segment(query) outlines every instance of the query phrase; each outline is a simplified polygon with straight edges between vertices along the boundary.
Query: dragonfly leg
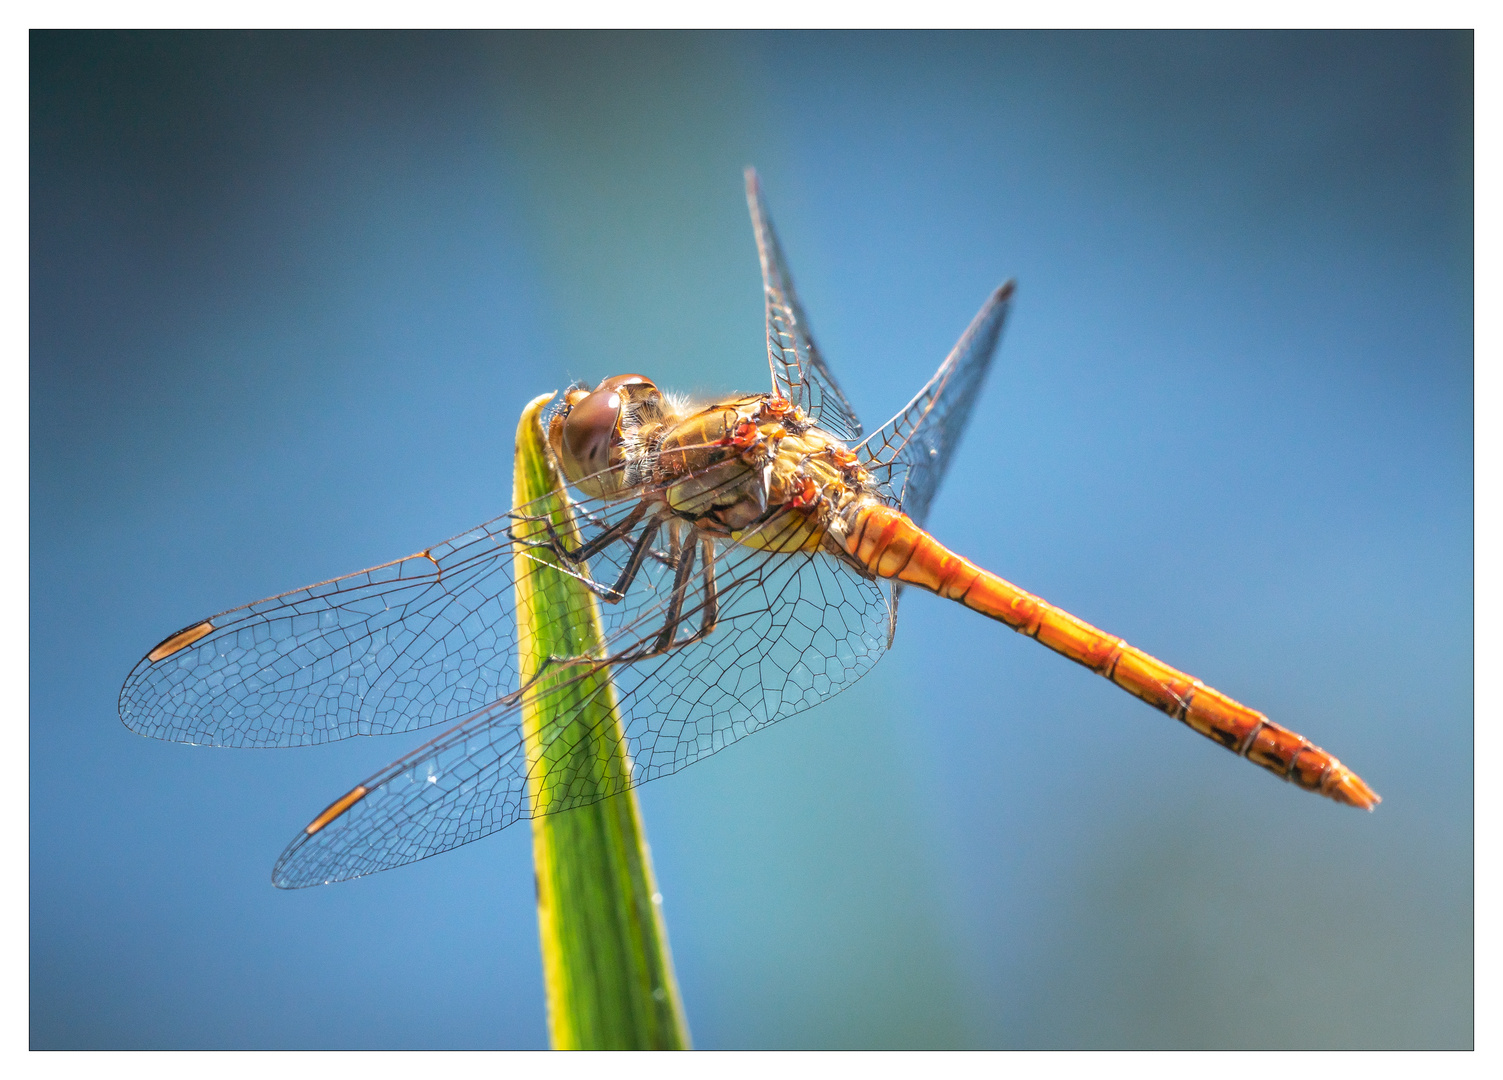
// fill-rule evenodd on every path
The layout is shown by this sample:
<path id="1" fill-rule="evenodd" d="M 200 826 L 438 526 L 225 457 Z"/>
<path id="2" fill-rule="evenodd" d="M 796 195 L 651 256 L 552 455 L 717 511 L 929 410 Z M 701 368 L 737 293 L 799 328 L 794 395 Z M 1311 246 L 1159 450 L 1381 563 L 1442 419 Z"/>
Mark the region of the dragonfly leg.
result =
<path id="1" fill-rule="evenodd" d="M 650 556 L 674 568 L 679 560 L 676 552 L 667 554 L 655 551 L 652 547 L 666 515 L 660 511 L 642 531 L 633 545 L 631 553 L 620 575 L 612 586 L 604 586 L 590 576 L 587 569 L 582 567 L 573 575 L 603 601 L 614 604 L 621 601 L 639 572 L 645 559 Z"/>
<path id="2" fill-rule="evenodd" d="M 651 649 L 636 655 L 629 655 L 629 650 L 616 659 L 640 660 L 657 656 L 695 643 L 709 636 L 718 626 L 718 596 L 716 581 L 713 540 L 707 537 L 702 539 L 699 546 L 704 563 L 703 580 L 704 599 L 698 610 L 702 613 L 700 629 L 686 639 L 677 640 L 677 633 L 685 617 L 683 609 L 694 561 L 694 549 L 692 545 L 685 550 L 679 564 L 663 627 L 657 636 Z"/>
<path id="3" fill-rule="evenodd" d="M 694 561 L 694 550 L 692 545 L 685 550 L 681 550 L 662 628 L 656 638 L 653 648 L 641 658 L 663 654 L 673 645 L 682 617 L 682 610 Z M 673 547 L 679 547 L 678 538 L 675 534 Z"/>
<path id="4" fill-rule="evenodd" d="M 599 598 L 609 603 L 619 603 L 637 575 L 645 559 L 649 557 L 672 568 L 678 563 L 677 533 L 673 535 L 672 551 L 666 553 L 655 549 L 652 545 L 667 514 L 660 510 L 638 536 L 622 572 L 614 584 L 605 586 L 594 580 L 581 564 L 614 542 L 624 540 L 632 528 L 638 524 L 649 506 L 645 500 L 623 519 L 576 548 L 570 548 L 556 532 L 551 521 L 541 519 L 550 536 L 547 540 L 522 538 L 509 531 L 512 540 L 525 546 L 543 548 L 577 569 L 574 575 Z"/>
<path id="5" fill-rule="evenodd" d="M 526 686 L 514 693 L 517 698 L 552 668 L 587 666 L 596 668 L 651 659 L 705 639 L 717 629 L 719 613 L 713 539 L 705 537 L 698 544 L 704 561 L 703 580 L 703 602 L 694 610 L 701 614 L 701 626 L 691 637 L 675 640 L 685 618 L 684 605 L 694 564 L 694 545 L 682 545 L 678 533 L 677 522 L 670 522 L 671 536 L 669 558 L 676 571 L 662 627 L 649 645 L 645 642 L 604 657 L 551 655 L 545 659 Z M 645 557 L 649 542 L 662 522 L 658 515 L 640 537 L 634 548 L 633 559 L 614 588 L 624 592 Z"/>
<path id="6" fill-rule="evenodd" d="M 661 528 L 664 514 L 656 514 L 642 531 L 633 547 L 632 552 L 617 581 L 611 586 L 605 589 L 595 588 L 596 594 L 608 603 L 617 603 L 621 601 L 640 570 L 642 563 L 649 554 L 659 555 L 652 550 L 652 544 Z M 668 565 L 675 565 L 676 559 Z"/>
<path id="7" fill-rule="evenodd" d="M 532 547 L 544 547 L 571 564 L 579 563 L 597 554 L 610 544 L 630 533 L 646 512 L 648 504 L 644 499 L 626 517 L 598 533 L 595 537 L 573 549 L 559 536 L 551 519 L 545 516 L 536 519 L 547 531 L 548 539 L 535 539 L 518 537 L 512 529 L 508 529 L 508 536 L 513 542 Z"/>
<path id="8" fill-rule="evenodd" d="M 681 646 L 688 645 L 704 639 L 714 632 L 718 624 L 718 594 L 716 584 L 716 571 L 714 553 L 714 541 L 708 537 L 701 539 L 701 557 L 704 563 L 703 578 L 704 599 L 701 608 L 701 627 L 694 635 L 677 644 Z"/>

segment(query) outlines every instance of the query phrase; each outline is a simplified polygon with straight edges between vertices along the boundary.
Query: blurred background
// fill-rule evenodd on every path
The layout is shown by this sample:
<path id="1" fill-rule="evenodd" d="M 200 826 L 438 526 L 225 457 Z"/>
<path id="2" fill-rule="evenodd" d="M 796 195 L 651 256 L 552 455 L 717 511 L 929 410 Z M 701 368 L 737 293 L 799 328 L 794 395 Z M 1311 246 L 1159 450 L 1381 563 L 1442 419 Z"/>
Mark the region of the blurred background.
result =
<path id="1" fill-rule="evenodd" d="M 284 894 L 269 885 L 271 863 L 298 828 L 350 784 L 418 743 L 412 735 L 285 751 L 218 751 L 143 740 L 116 719 L 118 686 L 146 648 L 207 613 L 413 552 L 506 509 L 515 417 L 534 394 L 628 370 L 702 393 L 767 387 L 760 281 L 740 170 L 757 165 L 818 341 L 871 429 L 924 383 L 993 286 L 1017 277 L 1015 314 L 929 527 L 963 554 L 1290 725 L 1350 763 L 1386 800 L 1369 816 L 1289 788 L 1059 657 L 950 603 L 909 593 L 892 654 L 852 691 L 640 792 L 691 1029 L 700 1047 L 1469 1047 L 1473 1044 L 1472 43 L 1470 34 L 883 34 L 788 35 L 33 34 L 31 40 L 31 417 L 30 1018 L 32 1047 L 543 1047 L 546 1036 L 526 825 L 429 861 L 351 883 Z"/>

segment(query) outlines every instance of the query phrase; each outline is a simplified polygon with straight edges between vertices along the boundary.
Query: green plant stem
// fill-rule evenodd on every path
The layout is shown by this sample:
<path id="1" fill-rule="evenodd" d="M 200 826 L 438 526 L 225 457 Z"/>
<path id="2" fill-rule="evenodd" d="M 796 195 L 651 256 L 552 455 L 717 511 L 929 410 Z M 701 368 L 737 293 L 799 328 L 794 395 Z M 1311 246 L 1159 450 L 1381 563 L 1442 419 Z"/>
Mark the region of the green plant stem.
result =
<path id="1" fill-rule="evenodd" d="M 524 699 L 523 724 L 527 739 L 539 924 L 550 1036 L 554 1049 L 686 1049 L 689 1043 L 648 848 L 633 789 L 588 804 L 556 813 L 539 812 L 564 800 L 583 783 L 598 788 L 620 783 L 627 773 L 627 751 L 608 669 L 583 677 L 576 666 L 545 673 Z M 550 657 L 600 654 L 602 629 L 596 597 L 576 578 L 555 569 L 556 557 L 543 548 L 530 548 L 515 556 L 520 679 L 527 686 Z M 514 508 L 544 498 L 557 535 L 573 545 L 580 540 L 561 478 L 553 464 L 541 423 L 541 411 L 553 394 L 529 402 L 517 429 L 514 483 Z"/>

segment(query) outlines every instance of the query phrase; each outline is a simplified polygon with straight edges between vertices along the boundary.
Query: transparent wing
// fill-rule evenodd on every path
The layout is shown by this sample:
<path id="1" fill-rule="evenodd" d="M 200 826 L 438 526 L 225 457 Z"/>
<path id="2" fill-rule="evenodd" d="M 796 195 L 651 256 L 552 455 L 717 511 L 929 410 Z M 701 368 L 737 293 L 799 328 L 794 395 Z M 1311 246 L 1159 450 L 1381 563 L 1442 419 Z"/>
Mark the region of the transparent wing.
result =
<path id="1" fill-rule="evenodd" d="M 848 443 L 858 440 L 863 432 L 860 420 L 840 389 L 813 340 L 806 317 L 795 292 L 787 265 L 763 199 L 756 170 L 749 168 L 745 172 L 747 197 L 759 251 L 765 294 L 768 357 L 774 392 L 802 408 L 818 425 Z"/>
<path id="2" fill-rule="evenodd" d="M 924 524 L 933 498 L 966 425 L 983 380 L 995 354 L 1014 290 L 1014 282 L 1008 281 L 989 297 L 938 370 L 907 406 L 856 448 L 873 477 L 916 523 Z"/>
<path id="3" fill-rule="evenodd" d="M 123 723 L 145 736 L 204 745 L 274 747 L 317 744 L 355 736 L 403 732 L 453 720 L 491 704 L 516 688 L 517 649 L 513 599 L 514 557 L 518 549 L 510 529 L 532 516 L 524 507 L 407 558 L 250 604 L 211 617 L 172 636 L 143 658 L 127 677 L 118 702 Z M 573 507 L 585 536 L 594 536 L 624 521 L 640 504 L 579 499 Z M 617 604 L 604 606 L 605 626 L 629 624 L 659 599 L 639 586 Z M 610 585 L 630 557 L 630 545 L 615 543 L 589 560 L 590 573 Z"/>
<path id="4" fill-rule="evenodd" d="M 629 753 L 620 768 L 600 770 L 598 758 L 576 767 L 564 746 L 546 746 L 530 762 L 521 731 L 521 710 L 516 695 L 482 710 L 359 785 L 360 797 L 319 831 L 301 833 L 282 855 L 272 875 L 278 887 L 299 887 L 356 877 L 428 857 L 505 827 L 520 818 L 580 806 L 682 768 L 759 729 L 840 692 L 870 669 L 887 647 L 892 599 L 888 582 L 872 581 L 822 553 L 776 554 L 720 539 L 715 544 L 716 629 L 708 637 L 645 661 L 594 666 L 547 692 L 555 704 L 566 704 L 575 716 L 601 703 L 605 691 L 597 673 L 612 667 L 616 700 L 597 724 L 621 725 Z M 649 641 L 664 621 L 671 574 L 663 563 L 643 568 L 653 579 L 641 584 L 657 601 L 609 635 L 606 653 L 613 656 Z M 703 582 L 683 608 L 681 641 L 698 627 L 711 594 Z M 534 808 L 528 793 L 542 762 L 548 762 L 550 802 Z M 579 729 L 563 725 L 573 743 Z"/>

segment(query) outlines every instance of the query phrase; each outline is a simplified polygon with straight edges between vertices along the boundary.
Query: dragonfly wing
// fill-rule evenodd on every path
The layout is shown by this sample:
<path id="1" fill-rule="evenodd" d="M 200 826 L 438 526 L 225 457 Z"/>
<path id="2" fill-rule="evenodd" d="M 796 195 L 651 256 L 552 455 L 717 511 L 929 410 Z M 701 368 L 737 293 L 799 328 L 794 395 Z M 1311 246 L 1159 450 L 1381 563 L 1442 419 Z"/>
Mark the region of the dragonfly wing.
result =
<path id="1" fill-rule="evenodd" d="M 515 544 L 508 530 L 528 511 L 524 507 L 414 556 L 223 612 L 175 634 L 142 659 L 128 677 L 118 698 L 121 718 L 130 729 L 156 738 L 207 745 L 269 747 L 318 744 L 354 736 L 408 731 L 459 718 L 515 690 L 517 654 L 513 594 Z M 586 500 L 575 505 L 576 518 L 589 530 L 603 529 L 630 512 L 635 504 Z M 612 581 L 627 555 L 627 544 L 615 544 L 589 561 L 591 573 Z M 642 591 L 607 611 L 610 618 L 630 621 L 639 605 L 652 603 L 651 594 Z"/>
<path id="2" fill-rule="evenodd" d="M 280 888 L 294 888 L 354 878 L 418 860 L 461 845 L 505 827 L 527 813 L 526 790 L 527 759 L 520 726 L 520 705 L 511 702 L 484 710 L 363 782 L 340 802 L 353 799 L 352 805 L 318 830 L 311 824 L 289 845 L 273 868 L 273 882 Z M 338 802 L 314 822 L 319 824 L 339 806 Z"/>
<path id="3" fill-rule="evenodd" d="M 821 552 L 772 554 L 728 541 L 719 545 L 716 558 L 717 628 L 709 638 L 616 673 L 636 782 L 670 774 L 770 724 L 804 710 L 841 692 L 870 670 L 889 646 L 894 598 L 890 582 L 870 579 Z M 702 593 L 694 604 L 686 604 L 686 621 L 693 625 L 703 607 Z M 781 528 L 776 518 L 768 531 Z"/>
<path id="4" fill-rule="evenodd" d="M 764 201 L 756 171 L 748 167 L 745 174 L 748 204 L 755 232 L 764 283 L 768 356 L 774 392 L 802 408 L 818 425 L 848 443 L 861 438 L 862 424 L 824 361 L 815 344 Z"/>
<path id="5" fill-rule="evenodd" d="M 538 758 L 554 762 L 547 789 L 555 795 L 546 806 L 532 806 L 528 776 L 541 766 L 530 762 L 521 730 L 522 710 L 515 695 L 479 712 L 353 789 L 350 806 L 317 831 L 301 833 L 280 859 L 272 877 L 280 887 L 298 887 L 351 878 L 421 859 L 502 829 L 520 818 L 583 805 L 682 768 L 767 725 L 833 696 L 867 672 L 888 646 L 892 598 L 890 583 L 869 580 L 821 553 L 775 554 L 727 541 L 716 541 L 714 602 L 719 618 L 708 637 L 651 659 L 613 665 L 614 706 L 593 669 L 546 692 L 578 715 L 588 708 L 625 732 L 628 756 L 622 768 L 601 772 L 593 755 L 578 774 L 555 771 L 574 767 L 563 748 L 541 747 Z M 662 624 L 671 572 L 659 563 L 643 567 L 651 603 L 607 635 L 607 654 L 615 655 L 653 639 Z M 702 626 L 707 597 L 702 580 L 684 603 L 679 633 L 684 639 Z M 557 726 L 578 740 L 577 724 Z"/>
<path id="6" fill-rule="evenodd" d="M 922 526 L 930 505 L 968 421 L 983 380 L 995 354 L 1014 290 L 1011 280 L 994 291 L 934 375 L 905 408 L 856 448 L 869 472 L 913 520 Z"/>

